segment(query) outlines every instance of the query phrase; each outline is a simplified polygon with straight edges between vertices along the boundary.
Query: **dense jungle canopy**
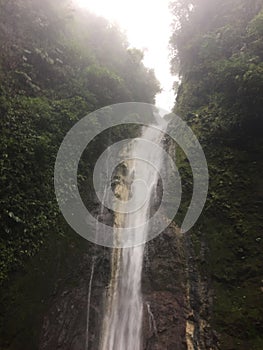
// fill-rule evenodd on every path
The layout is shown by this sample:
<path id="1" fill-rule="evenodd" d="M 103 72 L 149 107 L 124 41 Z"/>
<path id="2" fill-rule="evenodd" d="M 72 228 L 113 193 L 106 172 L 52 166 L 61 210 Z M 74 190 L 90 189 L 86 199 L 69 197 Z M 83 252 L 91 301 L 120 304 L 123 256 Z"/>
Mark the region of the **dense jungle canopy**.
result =
<path id="1" fill-rule="evenodd" d="M 199 261 L 200 269 L 210 278 L 215 292 L 213 318 L 215 328 L 222 334 L 221 349 L 262 349 L 262 232 L 263 186 L 262 182 L 263 170 L 263 120 L 262 116 L 263 96 L 263 16 L 261 0 L 244 1 L 240 0 L 210 0 L 194 1 L 182 0 L 173 2 L 171 7 L 175 17 L 175 28 L 171 43 L 173 49 L 172 68 L 175 73 L 179 70 L 181 81 L 178 91 L 175 112 L 183 117 L 195 131 L 204 149 L 208 162 L 210 177 L 210 188 L 206 208 L 194 232 L 197 255 L 202 249 L 202 241 L 208 244 L 205 261 Z M 185 183 L 186 192 L 190 192 L 192 178 L 182 156 L 181 167 L 183 172 L 188 179 Z"/>
<path id="2" fill-rule="evenodd" d="M 160 87 L 153 70 L 143 65 L 143 52 L 131 47 L 121 29 L 102 18 L 76 8 L 68 0 L 0 0 L 0 149 L 1 153 L 0 186 L 1 195 L 0 204 L 0 283 L 3 291 L 0 304 L 3 311 L 0 320 L 0 349 L 21 350 L 20 326 L 28 327 L 23 338 L 28 339 L 28 350 L 34 350 L 39 330 L 31 331 L 37 315 L 39 321 L 45 305 L 38 306 L 44 292 L 43 284 L 35 291 L 33 269 L 39 256 L 37 274 L 47 262 L 51 271 L 57 263 L 57 259 L 66 260 L 72 244 L 77 247 L 71 258 L 77 257 L 84 243 L 72 235 L 60 212 L 55 198 L 53 180 L 54 163 L 59 146 L 68 130 L 86 114 L 105 106 L 123 102 L 144 102 L 153 104 Z M 191 231 L 195 265 L 212 292 L 211 313 L 209 321 L 214 331 L 217 346 L 209 349 L 236 350 L 263 350 L 262 262 L 263 162 L 263 4 L 261 0 L 177 0 L 171 2 L 170 9 L 174 17 L 173 33 L 170 39 L 172 74 L 180 76 L 180 84 L 173 84 L 177 95 L 173 112 L 182 117 L 197 135 L 206 155 L 210 177 L 209 191 L 206 206 L 198 222 Z M 182 177 L 184 197 L 177 224 L 183 218 L 192 194 L 193 181 L 189 165 L 184 153 L 177 149 L 178 168 Z M 92 175 L 91 160 L 79 180 L 90 184 Z M 99 148 L 104 149 L 107 144 L 106 136 L 89 150 L 95 159 Z M 115 129 L 116 137 L 128 131 Z M 72 263 L 70 259 L 62 268 L 66 268 Z M 27 297 L 32 290 L 32 301 Z M 55 257 L 56 248 L 60 255 Z M 202 308 L 198 303 L 197 311 Z M 11 342 L 17 336 L 19 340 Z"/>

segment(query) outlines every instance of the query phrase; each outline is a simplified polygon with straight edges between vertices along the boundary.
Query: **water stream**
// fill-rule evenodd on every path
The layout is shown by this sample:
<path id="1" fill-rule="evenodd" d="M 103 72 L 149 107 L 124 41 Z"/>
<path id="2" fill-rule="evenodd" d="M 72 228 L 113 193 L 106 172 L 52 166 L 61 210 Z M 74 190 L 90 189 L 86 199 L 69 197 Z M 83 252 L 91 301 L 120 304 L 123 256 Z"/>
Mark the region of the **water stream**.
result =
<path id="1" fill-rule="evenodd" d="M 86 337 L 85 350 L 88 350 L 89 340 L 89 325 L 90 307 L 91 295 L 92 289 L 92 285 L 94 273 L 95 263 L 96 259 L 97 258 L 93 257 L 92 262 L 90 278 L 88 288 L 87 305 L 87 314 L 86 331 Z"/>
<path id="2" fill-rule="evenodd" d="M 143 263 L 144 249 L 144 245 L 128 248 L 116 248 L 112 250 L 111 273 L 111 278 L 107 293 L 107 299 L 103 324 L 101 333 L 100 350 L 140 350 L 142 341 L 141 336 L 143 312 L 143 303 L 141 291 L 141 276 Z M 156 159 L 157 155 L 153 151 L 151 143 L 161 144 L 162 140 L 162 133 L 157 129 L 150 127 L 143 127 L 141 139 L 152 141 L 147 145 L 139 139 L 134 139 L 130 148 L 130 152 L 129 156 L 132 160 L 127 165 L 130 174 L 136 180 L 140 179 L 147 187 L 148 191 L 148 195 L 143 206 L 138 210 L 128 214 L 119 214 L 115 219 L 115 225 L 118 227 L 134 227 L 137 233 L 139 229 L 142 237 L 147 237 L 148 231 L 148 227 L 140 228 L 141 224 L 146 222 L 149 217 L 150 213 L 152 198 L 156 197 L 156 189 L 159 176 L 158 171 L 162 165 L 162 159 Z M 127 200 L 130 194 L 125 187 L 122 191 L 122 200 Z M 141 193 L 135 186 L 135 191 L 131 194 L 140 201 Z M 155 163 L 155 168 L 150 165 Z"/>
<path id="3" fill-rule="evenodd" d="M 151 306 L 149 302 L 146 302 L 149 322 L 149 328 L 151 332 L 153 332 L 154 335 L 157 335 L 157 328 L 155 319 L 151 309 Z"/>

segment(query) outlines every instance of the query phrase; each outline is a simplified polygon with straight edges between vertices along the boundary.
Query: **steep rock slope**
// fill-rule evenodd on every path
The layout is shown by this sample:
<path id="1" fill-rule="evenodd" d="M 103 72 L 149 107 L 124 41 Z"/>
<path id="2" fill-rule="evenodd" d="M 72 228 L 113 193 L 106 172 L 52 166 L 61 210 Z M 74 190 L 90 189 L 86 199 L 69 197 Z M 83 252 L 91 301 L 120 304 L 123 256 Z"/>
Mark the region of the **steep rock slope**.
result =
<path id="1" fill-rule="evenodd" d="M 214 292 L 213 303 L 213 327 L 218 331 L 220 349 L 261 349 L 263 345 L 262 340 L 262 217 L 263 200 L 262 193 L 262 156 L 263 152 L 262 133 L 263 129 L 262 112 L 263 71 L 262 60 L 262 22 L 262 1 L 225 0 L 221 1 L 182 1 L 173 2 L 172 8 L 178 23 L 171 41 L 174 51 L 172 66 L 174 71 L 178 71 L 178 63 L 180 68 L 181 82 L 178 92 L 175 111 L 186 120 L 198 136 L 207 158 L 210 175 L 210 186 L 206 207 L 198 224 L 192 232 L 192 240 L 196 254 L 200 256 L 196 266 L 203 276 L 211 280 Z M 187 163 L 183 154 L 179 154 L 181 171 L 185 179 L 185 190 L 190 194 L 192 180 Z M 204 261 L 201 258 L 203 243 L 206 248 Z M 186 197 L 185 203 L 190 199 Z"/>

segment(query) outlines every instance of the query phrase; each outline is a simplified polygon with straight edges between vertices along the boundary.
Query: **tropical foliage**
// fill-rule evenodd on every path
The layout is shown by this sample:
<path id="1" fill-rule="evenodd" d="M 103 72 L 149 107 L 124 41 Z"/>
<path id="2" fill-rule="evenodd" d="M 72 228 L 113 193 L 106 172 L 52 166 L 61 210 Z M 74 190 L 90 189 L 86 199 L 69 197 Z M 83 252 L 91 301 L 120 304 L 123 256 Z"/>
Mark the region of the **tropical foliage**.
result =
<path id="1" fill-rule="evenodd" d="M 198 257 L 201 240 L 207 245 L 206 263 L 200 263 L 200 268 L 204 275 L 210 276 L 215 294 L 212 325 L 219 333 L 220 349 L 259 349 L 263 348 L 262 331 L 262 235 L 263 184 L 262 186 L 263 166 L 262 160 L 263 150 L 262 134 L 263 130 L 262 107 L 263 97 L 263 16 L 262 1 L 254 0 L 249 1 L 239 0 L 205 0 L 201 1 L 177 0 L 171 6 L 176 23 L 171 41 L 173 54 L 172 67 L 174 71 L 180 70 L 181 84 L 178 91 L 177 100 L 174 110 L 186 120 L 198 136 L 206 154 L 210 173 L 210 186 L 207 204 L 197 228 L 193 231 L 193 239 L 196 243 Z M 191 178 L 184 157 L 180 154 L 182 174 L 185 174 L 186 189 L 191 188 Z"/>
<path id="2" fill-rule="evenodd" d="M 16 270 L 18 266 L 22 266 L 26 258 L 35 254 L 43 243 L 47 234 L 57 234 L 63 231 L 58 208 L 55 199 L 53 185 L 53 171 L 56 154 L 60 144 L 67 131 L 81 118 L 89 112 L 110 104 L 131 101 L 154 103 L 154 96 L 160 89 L 153 72 L 143 65 L 143 54 L 139 50 L 130 48 L 126 38 L 120 29 L 103 19 L 84 11 L 75 10 L 67 0 L 54 1 L 48 0 L 12 0 L 0 2 L 0 43 L 1 47 L 0 68 L 0 91 L 1 137 L 0 141 L 1 161 L 0 186 L 1 190 L 0 215 L 1 226 L 0 251 L 0 281 L 5 280 L 11 271 Z"/>

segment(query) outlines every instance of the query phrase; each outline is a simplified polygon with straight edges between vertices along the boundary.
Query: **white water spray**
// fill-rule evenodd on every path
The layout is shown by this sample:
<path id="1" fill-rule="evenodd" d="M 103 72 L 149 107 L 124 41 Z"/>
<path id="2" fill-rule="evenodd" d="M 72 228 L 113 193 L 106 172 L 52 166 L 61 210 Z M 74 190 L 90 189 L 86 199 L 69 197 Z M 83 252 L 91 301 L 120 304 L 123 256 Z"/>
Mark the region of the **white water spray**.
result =
<path id="1" fill-rule="evenodd" d="M 100 350 L 141 350 L 141 334 L 143 310 L 143 306 L 141 290 L 141 275 L 143 263 L 144 245 L 128 248 L 115 248 L 112 252 L 112 271 L 110 284 L 108 290 L 107 301 L 101 337 Z M 151 198 L 155 197 L 157 184 L 159 176 L 158 172 L 162 164 L 162 159 L 156 159 L 159 155 L 154 152 L 151 143 L 160 144 L 162 139 L 162 133 L 154 127 L 143 127 L 141 138 L 150 141 L 147 145 L 139 139 L 134 139 L 129 154 L 129 158 L 133 159 L 132 163 L 128 163 L 128 169 L 134 180 L 138 180 L 147 187 L 147 198 L 145 198 L 144 204 L 137 210 L 128 214 L 118 214 L 115 220 L 115 227 L 134 227 L 134 232 L 139 233 L 143 237 L 147 237 L 148 231 L 148 225 L 141 226 L 149 219 L 151 204 Z M 128 200 L 131 191 L 132 196 L 140 203 L 144 192 L 139 190 L 141 188 L 136 186 L 129 191 L 123 187 L 122 192 L 122 200 Z M 151 164 L 155 164 L 154 168 Z"/>

